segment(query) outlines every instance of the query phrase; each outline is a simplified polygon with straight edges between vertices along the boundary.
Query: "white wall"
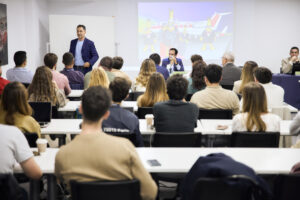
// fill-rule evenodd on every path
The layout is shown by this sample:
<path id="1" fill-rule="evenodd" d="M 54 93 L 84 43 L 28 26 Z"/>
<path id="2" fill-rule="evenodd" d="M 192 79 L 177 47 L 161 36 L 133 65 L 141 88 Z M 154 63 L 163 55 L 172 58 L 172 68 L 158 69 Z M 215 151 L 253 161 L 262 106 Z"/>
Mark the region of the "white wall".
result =
<path id="1" fill-rule="evenodd" d="M 13 66 L 13 53 L 17 50 L 24 49 L 28 51 L 28 64 L 32 69 L 41 64 L 43 56 L 46 52 L 46 44 L 49 40 L 48 14 L 106 16 L 115 16 L 115 41 L 119 43 L 118 50 L 118 55 L 125 59 L 125 69 L 131 69 L 126 66 L 139 66 L 137 59 L 138 55 L 137 42 L 137 27 L 138 23 L 137 14 L 137 4 L 139 0 L 34 0 L 0 0 L 8 5 L 8 26 L 9 58 L 9 66 Z M 280 61 L 283 57 L 287 57 L 291 46 L 300 46 L 300 40 L 298 36 L 300 32 L 299 20 L 300 16 L 300 1 L 296 0 L 235 0 L 235 20 L 234 25 L 235 29 L 233 49 L 236 56 L 236 65 L 243 65 L 245 61 L 250 60 L 257 61 L 259 65 L 263 65 L 269 68 L 274 72 L 279 72 L 280 65 Z M 99 51 L 100 57 L 106 56 L 101 54 L 101 47 L 96 47 Z M 179 0 L 161 0 L 164 2 L 168 1 L 174 2 Z M 185 65 L 190 65 L 190 63 L 185 63 Z"/>

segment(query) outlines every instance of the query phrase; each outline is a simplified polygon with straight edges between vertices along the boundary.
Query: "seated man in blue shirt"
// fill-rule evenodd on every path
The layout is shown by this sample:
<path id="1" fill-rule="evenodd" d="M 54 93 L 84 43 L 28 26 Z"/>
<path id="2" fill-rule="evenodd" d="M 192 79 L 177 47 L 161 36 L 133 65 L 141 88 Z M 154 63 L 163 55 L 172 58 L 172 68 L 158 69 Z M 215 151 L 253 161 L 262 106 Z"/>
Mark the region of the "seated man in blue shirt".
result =
<path id="1" fill-rule="evenodd" d="M 135 114 L 127 110 L 120 107 L 121 102 L 125 99 L 127 98 L 129 92 L 130 86 L 127 80 L 123 78 L 119 77 L 117 77 L 110 83 L 109 88 L 112 94 L 112 105 L 109 110 L 110 112 L 108 119 L 103 121 L 102 126 L 104 132 L 118 132 L 132 133 L 136 134 L 136 146 L 138 147 L 142 147 L 144 146 L 142 137 L 139 128 L 139 121 Z"/>
<path id="2" fill-rule="evenodd" d="M 174 71 L 184 71 L 184 67 L 181 59 L 177 58 L 178 50 L 175 48 L 171 48 L 169 51 L 169 57 L 164 59 L 163 59 L 162 63 L 162 67 L 163 67 L 167 68 L 170 73 L 170 74 Z"/>
<path id="3" fill-rule="evenodd" d="M 161 58 L 159 54 L 155 53 L 152 54 L 148 57 L 153 60 L 155 63 L 156 67 L 156 71 L 162 74 L 163 75 L 165 80 L 167 80 L 169 76 L 169 71 L 164 67 L 160 66 Z"/>
<path id="4" fill-rule="evenodd" d="M 16 66 L 14 68 L 10 69 L 6 72 L 6 76 L 9 81 L 14 82 L 12 81 L 17 81 L 23 83 L 31 83 L 32 79 L 34 74 L 26 67 L 27 63 L 27 59 L 26 52 L 24 51 L 17 51 L 14 55 L 14 61 Z"/>
<path id="5" fill-rule="evenodd" d="M 71 89 L 83 89 L 84 81 L 84 74 L 80 71 L 75 71 L 73 67 L 74 65 L 74 56 L 72 55 L 73 54 L 68 52 L 63 55 L 63 61 L 62 61 L 65 66 L 65 68 L 61 71 L 59 72 L 63 74 L 68 78 Z"/>

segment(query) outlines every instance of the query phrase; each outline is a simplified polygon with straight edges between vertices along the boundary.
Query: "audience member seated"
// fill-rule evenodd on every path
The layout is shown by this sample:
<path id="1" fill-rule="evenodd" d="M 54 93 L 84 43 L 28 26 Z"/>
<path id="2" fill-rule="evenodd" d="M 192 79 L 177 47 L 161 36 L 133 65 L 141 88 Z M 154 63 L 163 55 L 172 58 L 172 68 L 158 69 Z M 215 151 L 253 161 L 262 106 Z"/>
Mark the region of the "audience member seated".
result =
<path id="1" fill-rule="evenodd" d="M 149 81 L 148 81 L 145 93 L 139 96 L 137 100 L 137 103 L 138 107 L 153 107 L 153 106 L 155 103 L 169 100 L 169 98 L 167 92 L 165 81 L 163 77 L 160 73 L 156 72 L 155 71 L 150 77 Z"/>
<path id="2" fill-rule="evenodd" d="M 102 122 L 109 117 L 109 109 L 111 102 L 111 98 L 108 90 L 100 86 L 95 86 L 87 89 L 82 96 L 82 102 L 80 107 L 80 111 L 83 116 L 82 130 L 80 134 L 75 137 L 70 143 L 60 148 L 55 159 L 55 174 L 58 179 L 63 181 L 68 185 L 68 189 L 70 189 L 69 184 L 70 180 L 74 180 L 83 182 L 92 181 L 106 181 L 127 180 L 136 179 L 140 181 L 140 194 L 143 199 L 155 199 L 157 192 L 157 187 L 150 175 L 144 167 L 134 147 L 131 142 L 124 138 L 117 137 L 106 134 L 102 131 Z"/>
<path id="3" fill-rule="evenodd" d="M 245 85 L 250 82 L 254 82 L 254 77 L 253 75 L 254 71 L 258 66 L 256 62 L 252 61 L 247 61 L 242 69 L 241 80 L 235 81 L 234 84 L 233 91 L 237 94 L 242 94 L 242 91 Z"/>
<path id="4" fill-rule="evenodd" d="M 91 72 L 87 72 L 91 74 L 90 79 L 88 87 L 95 86 L 99 86 L 99 85 L 103 87 L 108 88 L 109 86 L 109 80 L 106 73 L 105 72 L 103 68 L 97 68 L 93 69 Z"/>
<path id="5" fill-rule="evenodd" d="M 2 72 L 1 61 L 0 59 L 0 98 L 2 93 L 4 89 L 4 88 L 9 82 L 9 81 L 1 77 L 2 76 Z"/>
<path id="6" fill-rule="evenodd" d="M 271 108 L 283 106 L 284 98 L 284 89 L 281 87 L 272 83 L 271 81 L 272 79 L 272 72 L 267 68 L 263 67 L 259 67 L 254 71 L 254 75 L 255 81 L 260 83 L 264 88 L 266 93 L 267 99 L 268 109 L 273 109 Z"/>
<path id="7" fill-rule="evenodd" d="M 205 66 L 204 72 L 205 76 L 204 79 L 206 84 L 206 88 L 203 90 L 197 92 L 192 96 L 191 101 L 191 102 L 197 104 L 198 108 L 209 109 L 229 109 L 233 111 L 233 115 L 237 114 L 239 111 L 239 100 L 237 96 L 234 92 L 224 89 L 219 84 L 222 78 L 222 69 L 219 65 L 213 64 L 211 64 L 206 67 Z"/>
<path id="8" fill-rule="evenodd" d="M 230 52 L 225 52 L 222 58 L 222 63 L 223 67 L 222 72 L 222 79 L 220 83 L 222 85 L 233 85 L 235 81 L 240 80 L 241 74 L 241 69 L 235 66 L 234 63 L 234 59 L 235 61 L 234 55 Z"/>
<path id="9" fill-rule="evenodd" d="M 60 73 L 64 75 L 68 78 L 71 89 L 83 89 L 84 81 L 84 74 L 80 71 L 75 71 L 73 67 L 74 65 L 74 56 L 72 55 L 73 54 L 68 52 L 63 55 L 63 61 L 62 61 L 65 66 L 65 67 Z"/>
<path id="10" fill-rule="evenodd" d="M 44 62 L 45 66 L 49 67 L 51 69 L 53 81 L 56 82 L 57 85 L 60 90 L 64 91 L 65 95 L 67 95 L 71 92 L 71 88 L 70 87 L 68 78 L 64 75 L 57 71 L 56 70 L 57 63 L 58 59 L 57 55 L 53 53 L 47 53 L 44 57 Z"/>
<path id="11" fill-rule="evenodd" d="M 23 84 L 16 82 L 8 83 L 4 89 L 1 99 L 0 114 L 0 123 L 2 124 L 13 125 L 17 127 L 24 133 L 37 133 L 40 138 L 41 135 L 40 126 L 31 115 L 32 115 L 32 109 L 27 101 L 28 97 L 27 91 Z"/>
<path id="12" fill-rule="evenodd" d="M 195 54 L 193 55 L 192 55 L 190 59 L 192 63 L 192 65 L 196 62 L 201 61 L 205 63 L 206 64 L 203 59 L 201 55 Z"/>
<path id="13" fill-rule="evenodd" d="M 199 157 L 187 174 L 183 182 L 183 185 L 181 193 L 182 195 L 182 200 L 193 200 L 192 196 L 194 188 L 196 183 L 199 178 L 224 178 L 229 177 L 235 175 L 240 175 L 248 177 L 254 180 L 257 184 L 260 189 L 263 189 L 256 195 L 260 195 L 261 198 L 258 197 L 258 199 L 271 199 L 272 194 L 270 189 L 267 183 L 261 177 L 257 176 L 254 170 L 246 165 L 242 163 L 236 161 L 230 157 L 222 153 L 214 153 L 206 156 Z M 246 187 L 248 184 L 241 185 L 243 184 L 241 182 L 237 183 L 231 182 L 231 185 L 234 186 L 234 184 L 240 184 L 239 188 Z M 224 197 L 224 199 L 229 199 L 228 197 Z"/>
<path id="14" fill-rule="evenodd" d="M 161 60 L 161 58 L 159 54 L 155 53 L 152 54 L 148 57 L 153 60 L 155 63 L 156 67 L 156 71 L 162 74 L 165 80 L 167 80 L 169 76 L 169 71 L 164 67 L 160 66 Z"/>
<path id="15" fill-rule="evenodd" d="M 29 85 L 28 90 L 29 97 L 28 101 L 31 102 L 51 102 L 52 106 L 61 107 L 65 106 L 68 101 L 65 96 L 63 92 L 59 89 L 54 81 L 52 81 L 52 74 L 51 70 L 47 67 L 46 66 L 42 66 L 37 68 L 31 84 Z"/>
<path id="16" fill-rule="evenodd" d="M 249 131 L 270 132 L 280 132 L 280 117 L 272 113 L 268 113 L 267 104 L 267 100 L 265 90 L 259 83 L 251 82 L 246 84 L 243 90 L 242 94 L 243 98 L 243 102 L 242 113 L 237 114 L 233 119 L 232 127 L 232 131 Z"/>
<path id="17" fill-rule="evenodd" d="M 142 63 L 139 74 L 138 75 L 132 87 L 132 91 L 137 92 L 145 92 L 148 81 L 151 75 L 156 72 L 156 69 L 154 61 L 151 59 L 145 59 Z"/>
<path id="18" fill-rule="evenodd" d="M 124 62 L 122 57 L 120 57 L 117 56 L 113 58 L 112 70 L 111 72 L 116 76 L 114 77 L 118 77 L 125 78 L 128 82 L 131 87 L 132 83 L 132 82 L 130 78 L 125 72 L 121 71 L 122 66 L 123 68 L 123 64 Z"/>
<path id="19" fill-rule="evenodd" d="M 17 81 L 23 83 L 31 83 L 33 76 L 33 75 L 32 71 L 27 68 L 29 67 L 26 67 L 27 63 L 27 59 L 26 52 L 24 51 L 17 51 L 14 55 L 14 61 L 16 66 L 14 68 L 7 70 L 6 74 L 6 78 L 10 81 Z"/>
<path id="20" fill-rule="evenodd" d="M 119 77 L 117 77 L 110 83 L 109 88 L 112 94 L 112 104 L 110 108 L 109 107 L 110 114 L 107 120 L 104 120 L 102 124 L 102 128 L 104 132 L 118 132 L 131 133 L 136 134 L 136 136 L 137 146 L 141 147 L 144 146 L 142 137 L 139 128 L 139 120 L 135 114 L 127 110 L 120 107 L 120 105 L 124 99 L 128 97 L 130 86 L 127 80 L 123 78 Z"/>
<path id="21" fill-rule="evenodd" d="M 169 57 L 164 59 L 163 59 L 162 63 L 162 67 L 166 68 L 169 72 L 171 75 L 173 71 L 184 71 L 184 67 L 181 59 L 179 58 L 177 58 L 178 52 L 179 51 L 175 48 L 170 48 L 169 53 Z"/>
<path id="22" fill-rule="evenodd" d="M 187 93 L 189 94 L 193 94 L 198 91 L 204 89 L 206 86 L 204 80 L 204 69 L 206 66 L 205 62 L 203 61 L 197 61 L 193 63 L 191 75 L 188 79 L 189 82 L 188 89 Z"/>
<path id="23" fill-rule="evenodd" d="M 292 168 L 290 172 L 290 173 L 295 174 L 300 174 L 300 162 L 299 162 L 295 164 Z"/>
<path id="24" fill-rule="evenodd" d="M 23 133 L 17 128 L 13 126 L 11 126 L 0 124 L 0 131 L 1 135 L 0 146 L 1 157 L 0 172 L 2 174 L 13 174 L 13 169 L 17 161 L 21 167 L 24 171 L 25 175 L 32 179 L 36 179 L 36 180 L 40 179 L 42 175 L 42 171 L 35 161 L 34 156 Z"/>
<path id="25" fill-rule="evenodd" d="M 101 68 L 106 74 L 107 79 L 108 77 L 108 82 L 107 87 L 108 89 L 109 82 L 111 82 L 115 77 L 115 75 L 111 72 L 113 61 L 111 57 L 106 56 L 101 59 L 99 64 L 97 68 Z M 86 72 L 84 79 L 84 88 L 85 90 L 88 86 L 89 88 L 89 83 L 91 79 L 91 75 L 92 71 L 91 71 L 87 73 Z"/>
<path id="26" fill-rule="evenodd" d="M 184 99 L 187 93 L 188 81 L 181 75 L 172 75 L 167 81 L 167 92 L 169 96 L 170 100 L 169 101 L 156 103 L 153 108 L 154 120 L 154 124 L 157 132 L 194 132 L 195 125 L 197 124 L 197 121 L 199 110 L 195 104 L 187 102 L 186 103 Z"/>
<path id="27" fill-rule="evenodd" d="M 297 47 L 292 47 L 290 50 L 290 57 L 283 59 L 282 58 L 281 65 L 281 69 L 282 73 L 289 74 L 293 73 L 292 72 L 294 62 L 295 63 L 300 61 L 299 56 L 298 58 L 299 54 L 299 48 Z"/>

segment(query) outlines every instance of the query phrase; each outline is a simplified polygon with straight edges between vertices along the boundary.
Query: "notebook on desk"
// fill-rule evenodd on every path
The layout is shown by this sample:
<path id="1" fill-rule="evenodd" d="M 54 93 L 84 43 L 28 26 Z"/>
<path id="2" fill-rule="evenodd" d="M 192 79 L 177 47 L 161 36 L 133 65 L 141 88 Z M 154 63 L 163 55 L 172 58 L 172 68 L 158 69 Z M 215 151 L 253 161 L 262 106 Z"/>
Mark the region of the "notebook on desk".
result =
<path id="1" fill-rule="evenodd" d="M 52 114 L 52 109 L 51 102 L 29 102 L 30 106 L 32 107 L 33 111 L 32 117 L 39 123 L 41 127 L 45 127 L 51 122 Z"/>

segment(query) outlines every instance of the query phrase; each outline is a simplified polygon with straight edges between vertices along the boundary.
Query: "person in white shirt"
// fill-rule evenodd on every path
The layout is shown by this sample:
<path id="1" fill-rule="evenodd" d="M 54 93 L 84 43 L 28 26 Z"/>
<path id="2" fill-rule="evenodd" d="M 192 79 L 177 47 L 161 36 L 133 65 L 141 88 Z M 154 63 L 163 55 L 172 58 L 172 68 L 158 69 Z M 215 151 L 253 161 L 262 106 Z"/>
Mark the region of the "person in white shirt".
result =
<path id="1" fill-rule="evenodd" d="M 237 114 L 233 119 L 232 126 L 232 132 L 243 131 L 249 131 L 272 132 L 280 132 L 280 117 L 272 113 L 268 113 L 267 104 L 267 100 L 265 91 L 262 85 L 258 83 L 254 82 L 249 82 L 251 83 L 246 84 L 244 88 L 242 93 L 243 97 L 243 102 L 242 113 Z"/>
<path id="2" fill-rule="evenodd" d="M 268 109 L 273 109 L 271 108 L 279 107 L 283 106 L 284 98 L 284 89 L 281 87 L 272 83 L 271 81 L 272 79 L 272 73 L 268 68 L 264 67 L 258 67 L 254 72 L 254 77 L 256 82 L 258 82 L 264 87 L 267 98 L 267 101 Z"/>
<path id="3" fill-rule="evenodd" d="M 299 48 L 297 47 L 292 47 L 290 50 L 290 57 L 283 59 L 282 58 L 281 65 L 282 65 L 281 69 L 282 73 L 290 74 L 292 73 L 293 65 L 295 62 L 299 62 L 300 61 L 298 55 L 299 57 Z"/>

